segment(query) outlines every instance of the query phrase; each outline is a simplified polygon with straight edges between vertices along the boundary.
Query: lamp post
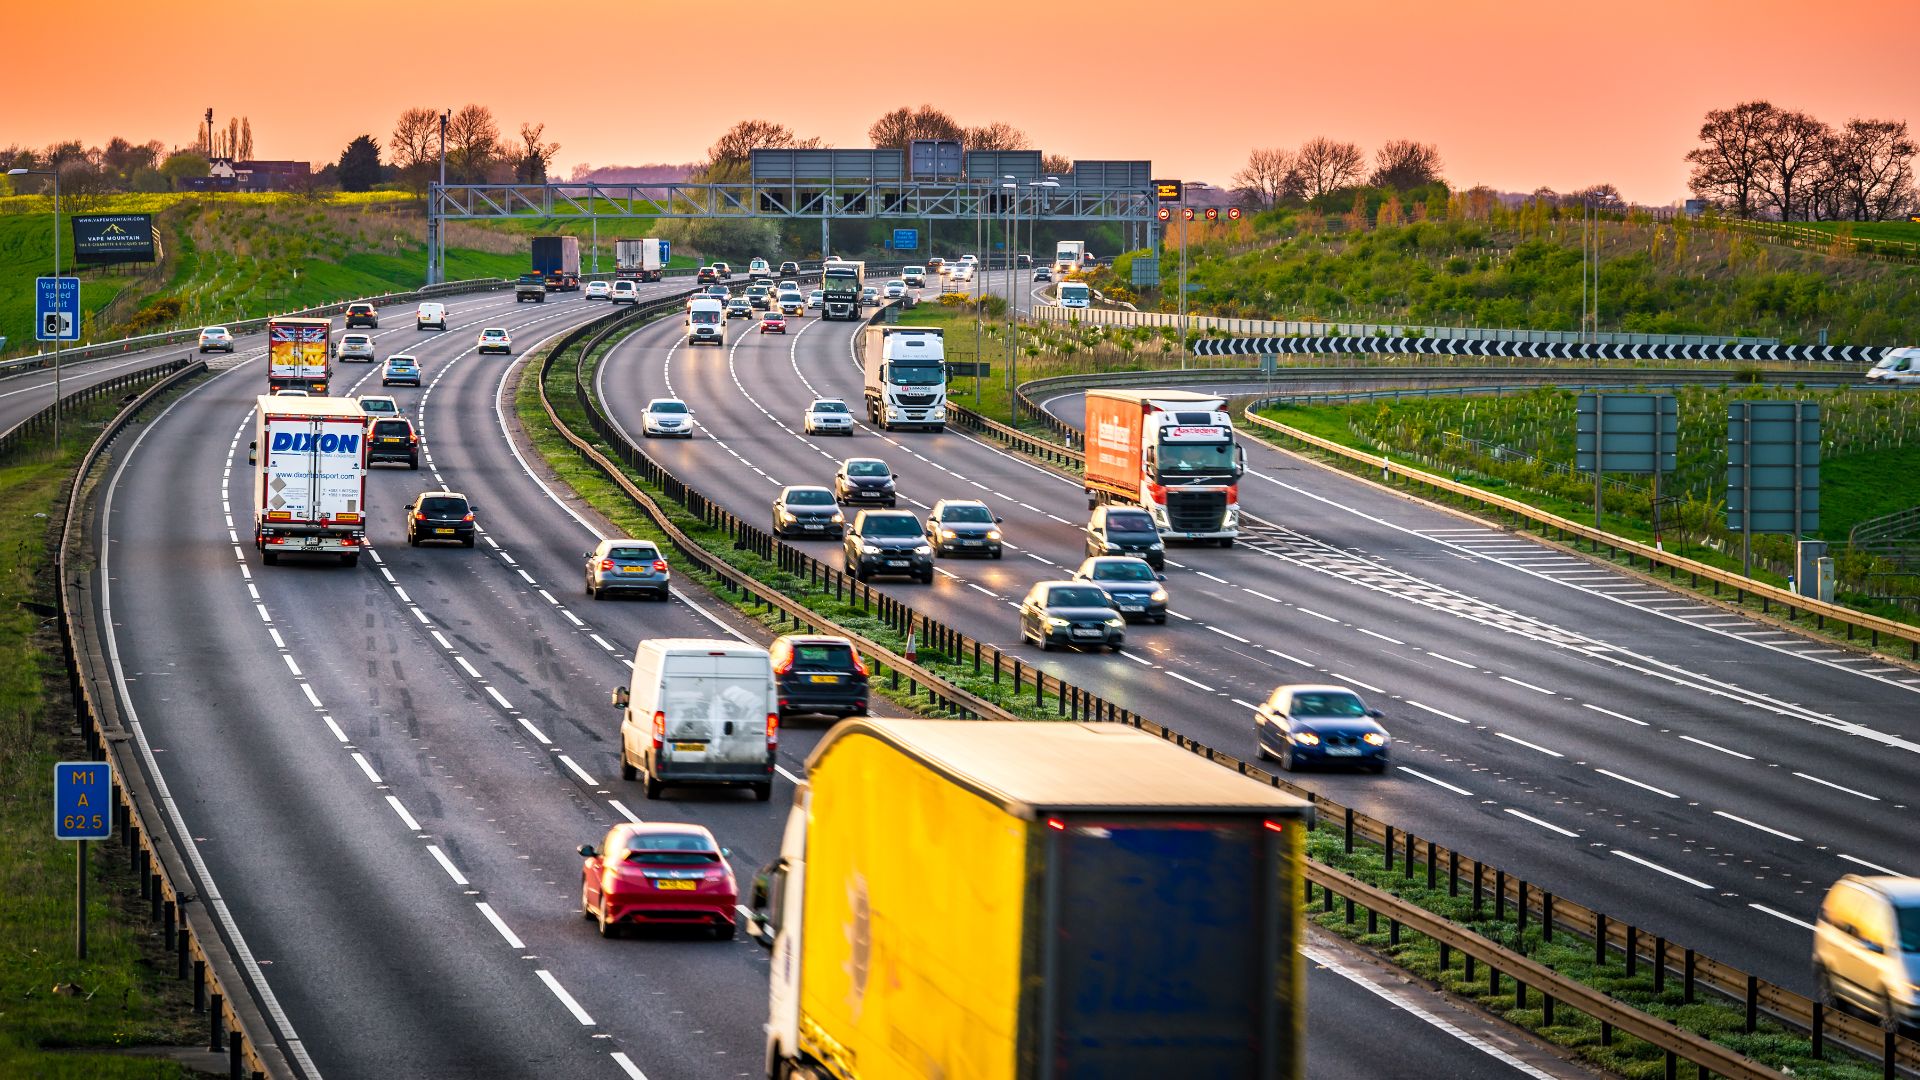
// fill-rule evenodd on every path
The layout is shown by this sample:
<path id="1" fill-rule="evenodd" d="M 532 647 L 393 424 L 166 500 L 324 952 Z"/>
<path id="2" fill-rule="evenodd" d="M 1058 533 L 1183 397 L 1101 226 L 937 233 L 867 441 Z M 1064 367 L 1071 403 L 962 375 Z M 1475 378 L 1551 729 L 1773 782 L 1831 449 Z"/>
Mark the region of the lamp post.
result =
<path id="1" fill-rule="evenodd" d="M 1018 233 L 1018 209 L 1019 189 L 1017 179 L 1010 175 L 1003 175 L 1001 189 L 1008 193 L 1009 226 L 1006 231 L 1007 314 L 1006 365 L 1009 393 L 1009 402 L 1011 408 L 1013 367 L 1016 350 L 1014 343 L 1015 321 L 1015 250 Z"/>
<path id="2" fill-rule="evenodd" d="M 58 169 L 38 170 L 23 168 L 9 168 L 8 176 L 34 175 L 51 177 L 53 182 L 53 222 L 52 235 L 55 288 L 58 297 L 61 272 L 60 255 L 60 193 Z M 61 374 L 60 359 L 61 335 L 57 332 L 53 340 L 54 399 L 53 408 L 53 438 L 54 454 L 58 456 L 60 445 L 61 392 Z"/>
<path id="3" fill-rule="evenodd" d="M 1016 299 L 1014 261 L 1016 257 L 1009 248 L 1009 288 L 1007 381 L 1010 404 L 1012 400 L 1012 388 L 1017 382 Z M 1060 186 L 1056 178 L 1049 176 L 1042 180 L 1028 182 L 1027 186 L 1033 190 L 1033 205 L 1029 220 L 1029 247 L 1031 247 L 1033 231 L 1042 208 L 1040 192 Z M 1018 232 L 1017 210 L 1019 191 L 1015 186 L 1014 195 L 1015 214 L 1013 236 L 1017 242 Z M 1009 182 L 1015 178 L 1008 176 Z"/>
<path id="4" fill-rule="evenodd" d="M 1592 338 L 1597 340 L 1598 330 L 1600 285 L 1599 274 L 1600 212 L 1611 207 L 1618 201 L 1611 195 L 1583 195 L 1582 267 L 1582 315 L 1580 341 L 1585 344 L 1589 339 L 1588 326 L 1591 320 Z"/>

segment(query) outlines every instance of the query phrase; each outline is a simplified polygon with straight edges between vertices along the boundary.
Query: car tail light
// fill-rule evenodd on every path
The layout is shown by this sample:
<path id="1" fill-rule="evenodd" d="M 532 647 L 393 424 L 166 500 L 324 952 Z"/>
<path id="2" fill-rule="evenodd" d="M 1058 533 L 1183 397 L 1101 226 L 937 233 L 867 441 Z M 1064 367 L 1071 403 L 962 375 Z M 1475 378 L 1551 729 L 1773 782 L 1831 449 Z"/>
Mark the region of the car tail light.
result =
<path id="1" fill-rule="evenodd" d="M 868 668 L 865 665 L 861 656 L 857 650 L 854 650 L 851 655 L 854 670 L 857 675 L 864 678 L 869 676 Z"/>
<path id="2" fill-rule="evenodd" d="M 791 673 L 794 665 L 795 654 L 790 650 L 782 649 L 783 657 L 779 663 L 773 666 L 774 673 L 783 676 Z"/>
<path id="3" fill-rule="evenodd" d="M 599 564 L 599 569 L 604 572 L 608 572 L 614 570 L 614 563 L 612 559 L 608 558 L 603 558 Z"/>
<path id="4" fill-rule="evenodd" d="M 662 747 L 664 742 L 665 718 L 663 711 L 656 711 L 653 716 L 652 727 L 652 744 L 654 749 L 657 753 Z"/>
<path id="5" fill-rule="evenodd" d="M 463 516 L 463 521 L 470 523 L 474 520 L 474 515 L 470 512 Z"/>
<path id="6" fill-rule="evenodd" d="M 662 573 L 668 572 L 668 565 L 664 559 L 656 559 L 653 563 L 652 568 L 655 572 Z"/>
<path id="7" fill-rule="evenodd" d="M 777 712 L 771 712 L 766 715 L 766 742 L 769 752 L 776 750 L 778 745 L 778 733 L 779 717 Z"/>
<path id="8" fill-rule="evenodd" d="M 426 515 L 422 512 L 416 512 L 413 518 L 417 521 L 423 522 L 427 520 Z"/>

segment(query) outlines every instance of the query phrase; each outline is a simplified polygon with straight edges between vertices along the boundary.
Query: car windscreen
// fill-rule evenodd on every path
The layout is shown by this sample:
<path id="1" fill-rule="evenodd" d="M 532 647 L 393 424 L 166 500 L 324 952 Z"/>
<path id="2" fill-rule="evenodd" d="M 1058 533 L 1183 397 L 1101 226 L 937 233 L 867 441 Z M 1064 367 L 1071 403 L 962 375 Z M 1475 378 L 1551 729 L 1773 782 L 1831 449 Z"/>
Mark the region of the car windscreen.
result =
<path id="1" fill-rule="evenodd" d="M 400 370 L 416 367 L 416 361 L 410 358 L 402 358 L 396 359 L 390 358 L 387 364 L 389 370 Z"/>
<path id="2" fill-rule="evenodd" d="M 812 411 L 823 414 L 843 414 L 848 411 L 846 405 L 840 402 L 818 402 L 813 407 Z"/>
<path id="3" fill-rule="evenodd" d="M 696 325 L 712 325 L 718 323 L 721 313 L 712 311 L 695 311 L 690 314 L 690 321 Z"/>
<path id="4" fill-rule="evenodd" d="M 1296 693 L 1292 698 L 1291 715 L 1305 717 L 1359 717 L 1365 715 L 1365 707 L 1355 695 L 1349 693 L 1331 692 Z"/>
<path id="5" fill-rule="evenodd" d="M 1063 301 L 1079 301 L 1084 302 L 1089 300 L 1089 287 L 1082 285 L 1064 285 L 1058 290 Z"/>
<path id="6" fill-rule="evenodd" d="M 825 489 L 790 490 L 785 497 L 785 504 L 792 506 L 829 506 L 834 504 L 834 495 Z"/>
<path id="7" fill-rule="evenodd" d="M 1895 907 L 1899 943 L 1903 952 L 1912 953 L 1920 953 L 1920 904 L 1908 903 Z"/>
<path id="8" fill-rule="evenodd" d="M 1155 528 L 1149 515 L 1143 512 L 1127 512 L 1125 513 L 1109 513 L 1107 520 L 1107 527 L 1110 532 L 1154 532 Z"/>
<path id="9" fill-rule="evenodd" d="M 982 505 L 955 505 L 943 508 L 941 519 L 949 523 L 963 522 L 980 523 L 990 523 L 993 519 L 990 509 Z"/>
<path id="10" fill-rule="evenodd" d="M 627 562 L 638 561 L 651 561 L 657 558 L 657 550 L 651 547 L 633 546 L 624 546 L 609 549 L 606 557 L 619 561 Z"/>
<path id="11" fill-rule="evenodd" d="M 877 460 L 856 460 L 848 463 L 847 468 L 847 475 L 857 477 L 885 477 L 890 476 L 890 469 L 885 462 Z"/>
<path id="12" fill-rule="evenodd" d="M 794 646 L 794 662 L 797 667 L 813 669 L 851 670 L 853 666 L 849 647 L 843 644 L 823 643 L 819 644 L 803 643 Z"/>
<path id="13" fill-rule="evenodd" d="M 420 505 L 420 512 L 430 517 L 443 518 L 464 516 L 469 508 L 464 500 L 441 497 L 424 499 Z"/>
<path id="14" fill-rule="evenodd" d="M 674 400 L 672 401 L 656 401 L 650 404 L 648 411 L 658 414 L 683 414 L 688 411 L 686 405 L 680 401 Z"/>
<path id="15" fill-rule="evenodd" d="M 1143 582 L 1156 580 L 1155 574 L 1150 567 L 1143 563 L 1135 561 L 1096 563 L 1092 576 L 1097 581 Z"/>
<path id="16" fill-rule="evenodd" d="M 910 537 L 925 535 L 917 520 L 910 516 L 880 516 L 867 518 L 861 528 L 863 535 L 874 537 Z"/>
<path id="17" fill-rule="evenodd" d="M 212 326 L 204 329 L 204 333 L 211 335 L 218 336 L 228 335 L 229 331 L 226 327 L 218 326 Z"/>
<path id="18" fill-rule="evenodd" d="M 1046 603 L 1048 607 L 1060 608 L 1067 607 L 1106 607 L 1111 605 L 1105 592 L 1096 588 L 1082 587 L 1064 587 L 1052 589 L 1048 594 Z"/>

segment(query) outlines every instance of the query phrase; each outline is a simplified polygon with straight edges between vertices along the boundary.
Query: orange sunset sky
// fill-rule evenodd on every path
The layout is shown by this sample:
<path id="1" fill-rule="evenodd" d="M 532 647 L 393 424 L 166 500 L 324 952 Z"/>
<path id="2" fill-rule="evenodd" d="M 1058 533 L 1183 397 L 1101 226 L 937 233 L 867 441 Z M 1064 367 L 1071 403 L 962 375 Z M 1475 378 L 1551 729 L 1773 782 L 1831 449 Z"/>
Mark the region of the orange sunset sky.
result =
<path id="1" fill-rule="evenodd" d="M 1852 115 L 1905 119 L 1920 129 L 1920 80 L 1913 63 L 1920 26 L 1917 0 L 1523 3 L 1506 0 L 1384 0 L 1346 3 L 1244 0 L 862 4 L 781 0 L 747 4 L 635 0 L 596 3 L 231 0 L 90 0 L 86 4 L 9 4 L 9 71 L 0 86 L 0 142 L 38 146 L 69 137 L 99 146 L 115 135 L 186 145 L 205 107 L 251 118 L 257 157 L 331 161 L 357 133 L 385 139 L 402 107 L 489 104 L 509 134 L 524 120 L 545 121 L 560 177 L 581 161 L 598 165 L 693 161 L 731 121 L 760 116 L 841 147 L 864 146 L 871 119 L 892 106 L 933 102 L 967 125 L 1003 120 L 1025 131 L 1039 148 L 1077 158 L 1151 158 L 1156 174 L 1226 183 L 1253 145 L 1290 145 L 1323 133 L 1372 148 L 1391 137 L 1437 142 L 1451 182 L 1520 190 L 1614 182 L 1630 200 L 1660 205 L 1685 197 L 1685 162 L 1705 109 L 1760 96 L 1840 124 Z"/>

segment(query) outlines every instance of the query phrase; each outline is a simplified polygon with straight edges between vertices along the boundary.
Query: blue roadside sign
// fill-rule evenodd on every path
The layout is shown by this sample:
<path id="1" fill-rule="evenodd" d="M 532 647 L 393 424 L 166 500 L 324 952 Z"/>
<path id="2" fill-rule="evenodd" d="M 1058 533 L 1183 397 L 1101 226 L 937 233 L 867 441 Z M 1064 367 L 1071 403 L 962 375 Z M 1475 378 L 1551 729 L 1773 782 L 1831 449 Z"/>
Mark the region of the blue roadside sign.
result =
<path id="1" fill-rule="evenodd" d="M 37 339 L 45 341 L 57 340 L 66 341 L 78 340 L 80 327 L 80 280 L 72 277 L 38 277 L 36 281 L 36 307 L 35 326 Z"/>
<path id="2" fill-rule="evenodd" d="M 918 245 L 918 229 L 894 229 L 891 247 L 895 250 L 916 250 Z"/>
<path id="3" fill-rule="evenodd" d="M 61 762 L 55 766 L 55 836 L 61 840 L 108 840 L 113 836 L 111 768 L 106 762 Z"/>
<path id="4" fill-rule="evenodd" d="M 669 262 L 671 258 L 671 241 L 662 239 L 660 242 L 661 246 L 661 260 L 663 266 Z"/>

